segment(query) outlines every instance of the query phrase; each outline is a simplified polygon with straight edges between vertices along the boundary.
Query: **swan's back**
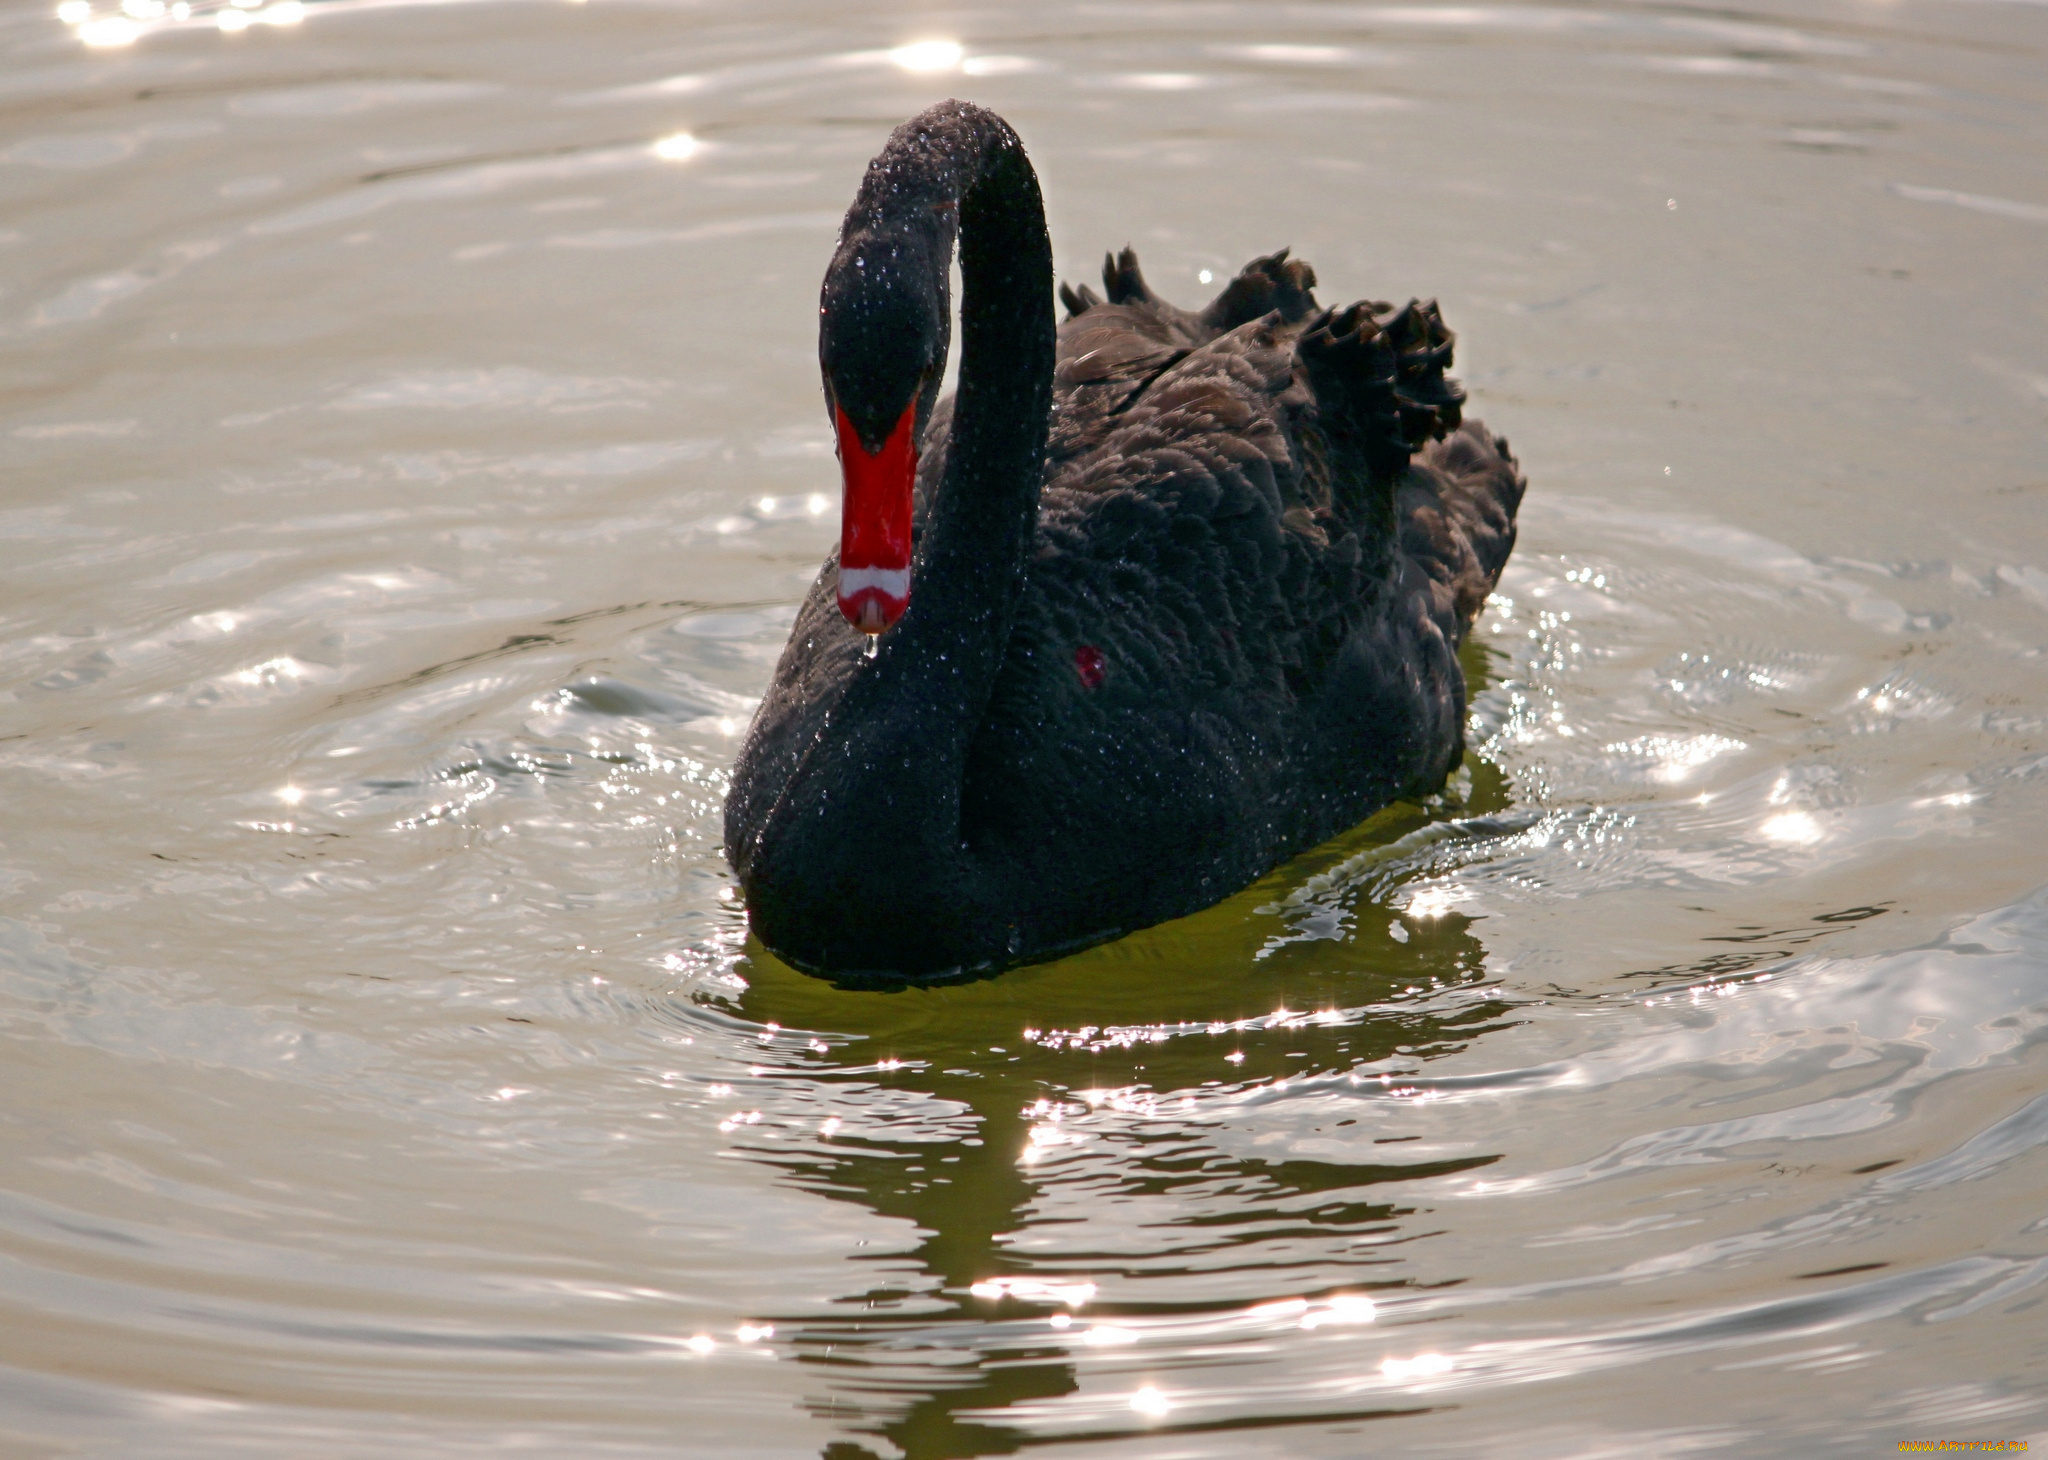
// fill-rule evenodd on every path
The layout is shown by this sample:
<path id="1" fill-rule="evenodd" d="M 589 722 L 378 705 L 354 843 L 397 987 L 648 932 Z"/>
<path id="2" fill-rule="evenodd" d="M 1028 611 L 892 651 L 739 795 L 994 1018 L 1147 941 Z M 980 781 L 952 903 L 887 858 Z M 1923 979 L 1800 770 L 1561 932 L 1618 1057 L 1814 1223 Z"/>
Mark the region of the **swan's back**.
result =
<path id="1" fill-rule="evenodd" d="M 1005 856 L 1046 859 L 1046 887 L 1114 887 L 1135 901 L 1133 926 L 1157 919 L 1145 902 L 1202 904 L 1294 851 L 1342 830 L 1390 798 L 1434 788 L 1460 756 L 1465 691 L 1455 651 L 1509 556 L 1523 483 L 1505 444 L 1459 419 L 1462 393 L 1444 377 L 1452 340 L 1432 306 L 1317 308 L 1309 267 L 1280 255 L 1255 261 L 1203 312 L 1183 311 L 1151 294 L 1128 251 L 1105 266 L 1106 297 L 1067 289 L 1036 553 L 1003 673 L 970 755 L 963 808 L 965 835 L 1001 843 Z M 1189 890 L 1156 850 L 1192 844 L 1215 849 L 1208 886 Z"/>

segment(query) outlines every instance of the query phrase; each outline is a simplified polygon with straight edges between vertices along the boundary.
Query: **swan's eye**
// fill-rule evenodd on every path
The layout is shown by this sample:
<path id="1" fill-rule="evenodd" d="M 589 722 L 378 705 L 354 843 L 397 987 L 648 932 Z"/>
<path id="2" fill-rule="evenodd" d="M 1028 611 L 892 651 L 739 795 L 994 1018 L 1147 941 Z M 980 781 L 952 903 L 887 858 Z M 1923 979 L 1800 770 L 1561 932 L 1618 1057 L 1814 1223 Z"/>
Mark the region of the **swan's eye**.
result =
<path id="1" fill-rule="evenodd" d="M 1076 649 L 1073 661 L 1076 674 L 1084 688 L 1092 690 L 1100 685 L 1105 677 L 1107 661 L 1103 652 L 1095 646 L 1084 644 Z"/>

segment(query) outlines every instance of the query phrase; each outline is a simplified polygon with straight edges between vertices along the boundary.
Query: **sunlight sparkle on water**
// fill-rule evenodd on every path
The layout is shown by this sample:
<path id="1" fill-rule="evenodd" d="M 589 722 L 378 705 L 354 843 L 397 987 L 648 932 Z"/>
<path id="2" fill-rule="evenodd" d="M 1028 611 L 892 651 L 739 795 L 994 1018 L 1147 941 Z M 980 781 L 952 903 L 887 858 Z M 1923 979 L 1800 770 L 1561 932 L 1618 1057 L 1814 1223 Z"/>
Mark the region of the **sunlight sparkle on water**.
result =
<path id="1" fill-rule="evenodd" d="M 1809 845 L 1821 839 L 1822 831 L 1814 816 L 1802 811 L 1790 811 L 1775 815 L 1762 822 L 1758 830 L 1766 839 L 1786 845 Z"/>
<path id="2" fill-rule="evenodd" d="M 1255 59 L 1290 64 L 1315 65 L 1331 65 L 1340 63 L 1346 59 L 1346 53 L 1342 48 L 1324 45 L 1276 44 L 1256 44 L 1245 48 L 1244 53 Z"/>
<path id="3" fill-rule="evenodd" d="M 1748 748 L 1746 742 L 1717 734 L 1700 734 L 1686 737 L 1670 736 L 1651 736 L 1609 743 L 1602 748 L 1608 754 L 1626 756 L 1651 762 L 1650 779 L 1666 783 L 1683 780 L 1693 771 L 1719 756 Z"/>
<path id="4" fill-rule="evenodd" d="M 1448 1372 L 1455 1366 L 1449 1357 L 1435 1353 L 1424 1353 L 1409 1359 L 1389 1357 L 1382 1362 L 1381 1372 L 1384 1377 L 1396 1382 L 1435 1377 Z"/>
<path id="5" fill-rule="evenodd" d="M 1049 1149 L 1083 1144 L 1086 1138 L 1069 1135 L 1055 1123 L 1033 1125 L 1028 1131 L 1027 1142 L 1019 1157 L 1026 1165 L 1035 1162 Z"/>
<path id="6" fill-rule="evenodd" d="M 956 69 L 964 58 L 964 49 L 959 43 L 949 40 L 926 40 L 898 47 L 889 53 L 889 59 L 900 68 L 915 73 L 930 73 Z"/>
<path id="7" fill-rule="evenodd" d="M 1376 1306 L 1370 1298 L 1362 1295 L 1339 1295 L 1331 1298 L 1321 1307 L 1310 1306 L 1299 1318 L 1299 1327 L 1310 1330 L 1330 1324 L 1371 1323 L 1377 1316 Z"/>
<path id="8" fill-rule="evenodd" d="M 1161 1417 L 1170 1411 L 1171 1404 L 1160 1390 L 1154 1386 L 1146 1385 L 1134 1392 L 1129 1400 L 1132 1409 L 1149 1417 Z"/>
<path id="9" fill-rule="evenodd" d="M 989 1300 L 1011 1297 L 1024 1301 L 1061 1303 L 1072 1309 L 1078 1309 L 1093 1299 L 1097 1291 L 1097 1285 L 1089 1281 L 1069 1282 L 1048 1281 L 1029 1277 L 996 1277 L 975 1282 L 969 1290 L 972 1295 Z"/>
<path id="10" fill-rule="evenodd" d="M 274 686 L 285 681 L 296 680 L 305 677 L 305 668 L 289 655 L 275 657 L 235 673 L 230 677 L 237 682 L 249 685 L 265 685 Z"/>
<path id="11" fill-rule="evenodd" d="M 1440 919 L 1452 910 L 1456 896 L 1451 890 L 1440 888 L 1425 888 L 1416 893 L 1403 910 L 1408 917 L 1425 920 Z"/>

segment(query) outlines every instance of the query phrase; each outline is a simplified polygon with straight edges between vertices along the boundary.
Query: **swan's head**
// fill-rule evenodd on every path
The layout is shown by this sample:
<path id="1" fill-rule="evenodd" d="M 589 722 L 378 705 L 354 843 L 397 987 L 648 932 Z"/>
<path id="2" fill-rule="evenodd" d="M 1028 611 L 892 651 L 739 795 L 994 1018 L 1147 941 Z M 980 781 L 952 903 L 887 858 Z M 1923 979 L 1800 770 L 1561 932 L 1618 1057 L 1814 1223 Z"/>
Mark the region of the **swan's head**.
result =
<path id="1" fill-rule="evenodd" d="M 876 636 L 897 621 L 909 605 L 912 501 L 923 424 L 927 421 L 944 367 L 949 326 L 945 263 L 951 240 L 849 229 L 825 279 L 821 307 L 820 360 L 844 483 L 838 600 L 842 614 L 860 631 Z"/>

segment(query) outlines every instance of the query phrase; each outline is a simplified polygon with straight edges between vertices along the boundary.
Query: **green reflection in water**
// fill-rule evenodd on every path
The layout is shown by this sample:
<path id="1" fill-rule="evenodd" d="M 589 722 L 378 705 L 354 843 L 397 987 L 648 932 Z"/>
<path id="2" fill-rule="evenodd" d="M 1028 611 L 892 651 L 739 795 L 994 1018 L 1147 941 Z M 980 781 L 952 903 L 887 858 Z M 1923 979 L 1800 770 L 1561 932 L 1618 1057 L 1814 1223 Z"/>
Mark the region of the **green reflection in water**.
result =
<path id="1" fill-rule="evenodd" d="M 1393 1184 L 1491 1163 L 1492 1155 L 1413 1165 L 1246 1159 L 1204 1145 L 1198 1116 L 1175 1129 L 1172 1118 L 1183 1093 L 1215 1094 L 1395 1059 L 1409 1069 L 1501 1026 L 1509 1005 L 1495 997 L 1444 1000 L 1444 990 L 1484 985 L 1484 947 L 1468 918 L 1400 919 L 1389 902 L 1390 879 L 1358 875 L 1323 907 L 1341 909 L 1341 920 L 1290 942 L 1281 904 L 1319 877 L 1436 822 L 1506 810 L 1509 792 L 1499 768 L 1468 754 L 1472 783 L 1462 806 L 1396 804 L 1207 911 L 1060 960 L 975 983 L 884 992 L 845 990 L 790 969 L 750 939 L 739 1011 L 750 1020 L 857 1037 L 859 1081 L 927 1095 L 962 1114 L 959 1140 L 938 1141 L 832 1140 L 829 1154 L 748 1150 L 808 1190 L 911 1223 L 923 1236 L 909 1255 L 937 1293 L 901 1285 L 902 1252 L 881 1253 L 899 1279 L 848 1300 L 846 1320 L 792 1319 L 778 1325 L 801 1357 L 830 1376 L 831 1397 L 813 1401 L 816 1412 L 922 1460 L 1010 1453 L 1032 1442 L 1023 1432 L 963 1416 L 1074 1392 L 1077 1374 L 1058 1332 L 1030 1323 L 1010 1343 L 990 1321 L 1051 1316 L 1061 1304 L 972 1296 L 972 1285 L 1003 1275 L 1078 1282 L 1140 1272 L 1157 1264 L 1156 1253 L 1100 1251 L 1041 1267 L 1011 1239 L 1032 1225 L 1031 1206 L 1050 1180 L 1074 1181 L 1073 1158 L 1086 1162 L 1094 1199 L 1152 1203 L 1151 1227 L 1207 1231 L 1204 1252 L 1243 1251 L 1231 1270 L 1280 1265 L 1262 1247 L 1303 1238 L 1325 1246 L 1316 1287 L 1302 1289 L 1298 1255 L 1262 1299 L 1402 1286 L 1373 1272 L 1394 1262 L 1381 1252 L 1410 1212 Z M 1081 1105 L 1090 1090 L 1149 1093 L 1172 1133 L 1034 1166 L 1025 1155 L 1047 1102 Z M 1104 1300 L 1089 1305 L 1088 1317 L 1238 1311 L 1242 1297 L 1225 1305 Z M 1185 1027 L 1264 1020 L 1279 1008 L 1304 1013 L 1370 1007 L 1371 1013 L 1325 1022 L 1206 1032 Z M 826 1460 L 862 1460 L 878 1452 L 848 1440 L 827 1447 Z M 1467 675 L 1477 693 L 1485 664 L 1468 644 Z M 869 1067 L 888 1058 L 903 1064 L 878 1076 Z"/>

